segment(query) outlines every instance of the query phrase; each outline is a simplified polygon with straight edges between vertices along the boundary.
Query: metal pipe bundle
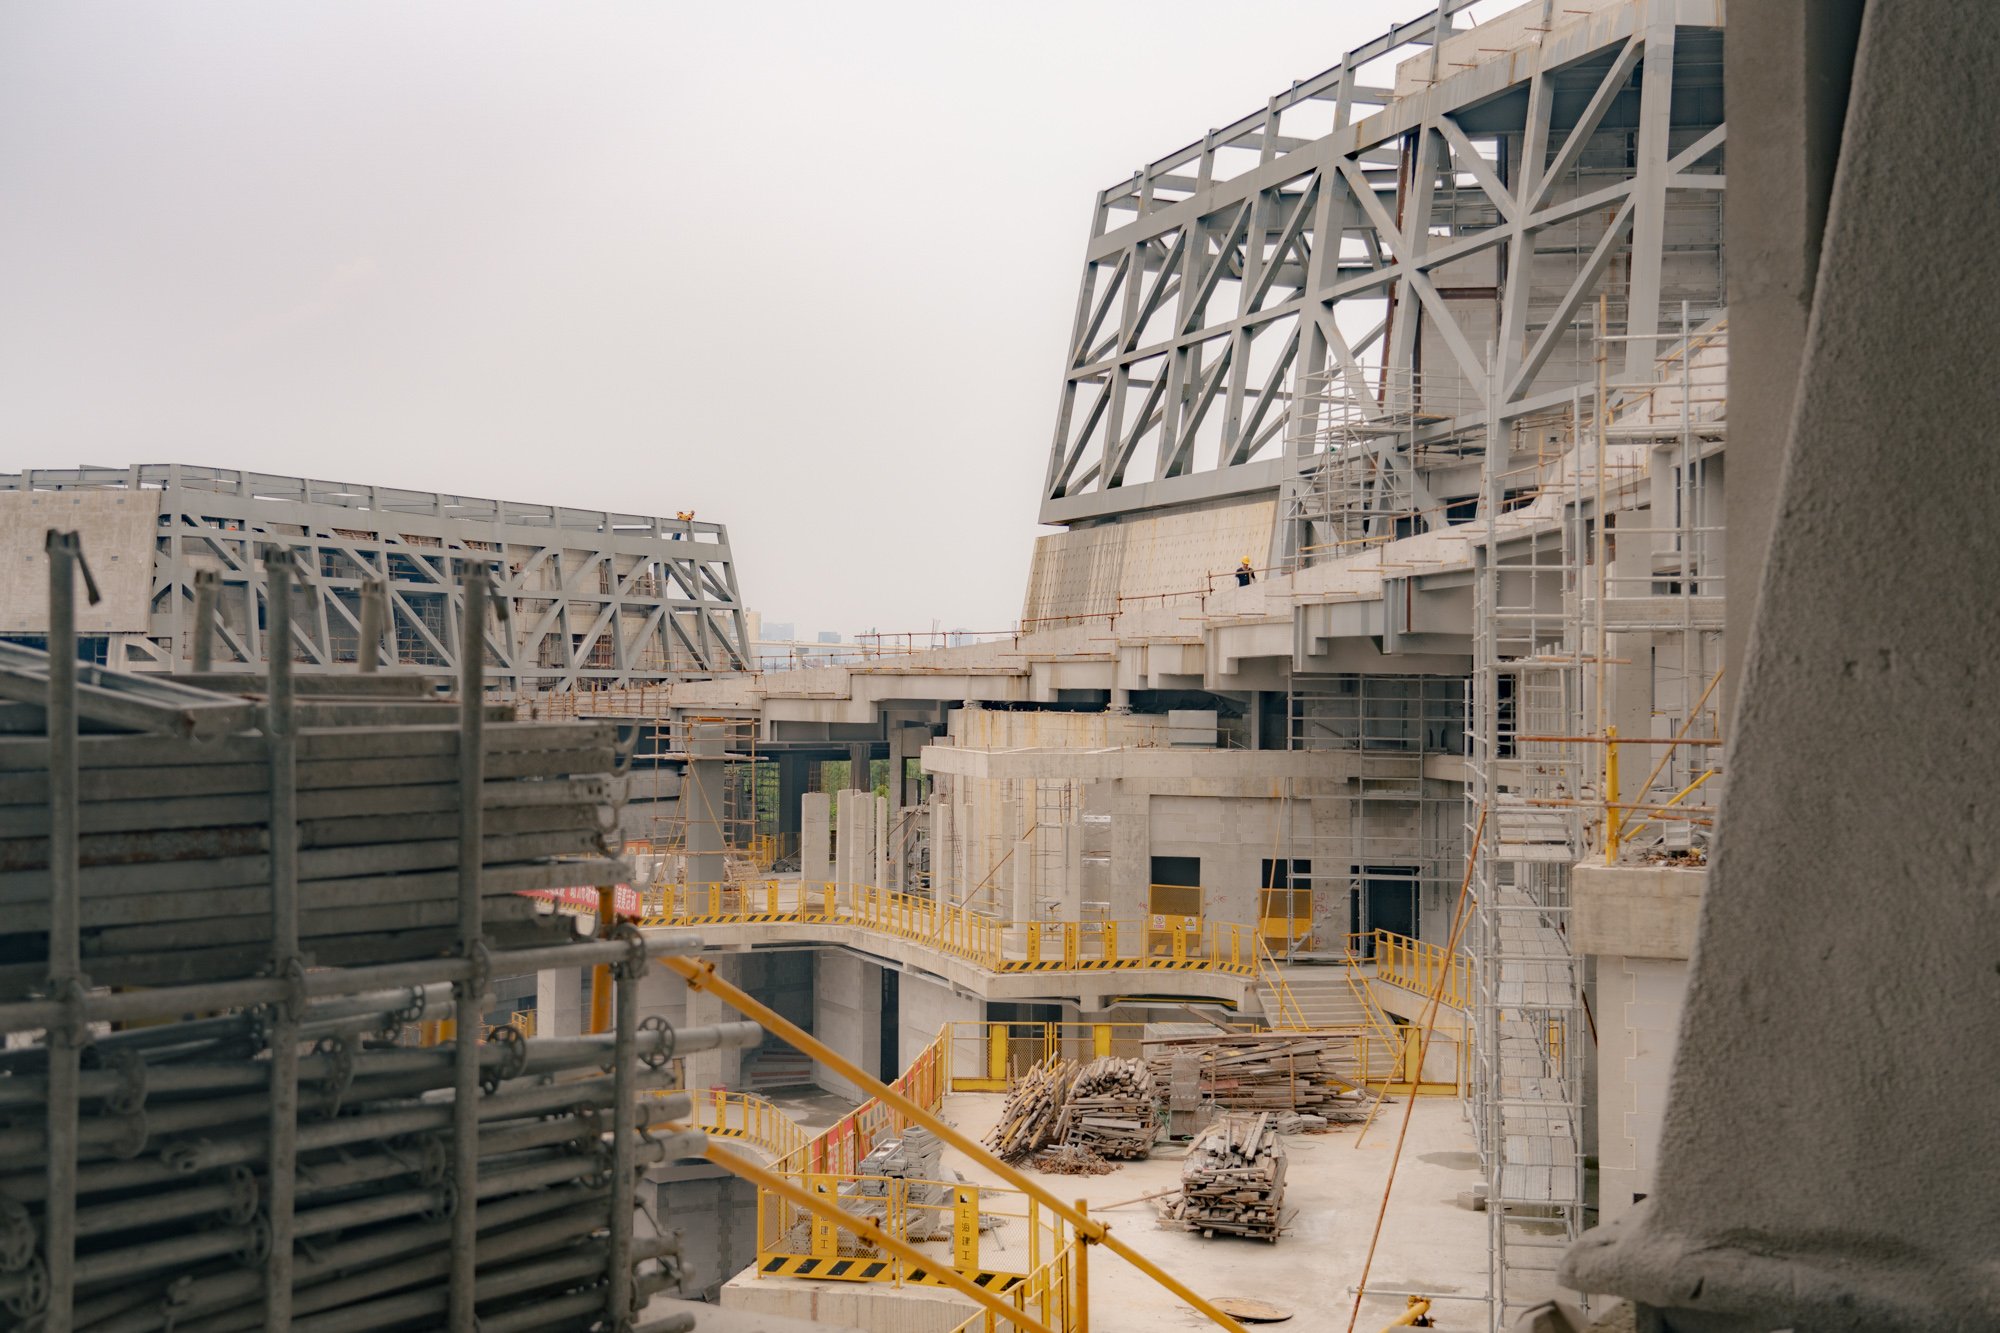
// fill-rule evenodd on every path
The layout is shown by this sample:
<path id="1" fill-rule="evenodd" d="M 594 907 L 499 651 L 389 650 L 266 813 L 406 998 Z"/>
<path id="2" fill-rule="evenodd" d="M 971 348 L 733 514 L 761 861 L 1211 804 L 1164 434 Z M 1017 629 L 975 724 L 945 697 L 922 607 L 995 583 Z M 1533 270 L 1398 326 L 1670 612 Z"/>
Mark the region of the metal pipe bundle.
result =
<path id="1" fill-rule="evenodd" d="M 688 1114 L 687 1097 L 669 1094 L 673 1056 L 761 1040 L 754 1023 L 677 1031 L 638 1019 L 638 981 L 650 958 L 699 946 L 630 930 L 592 941 L 521 892 L 626 879 L 617 833 L 622 784 L 614 729 L 590 724 L 521 723 L 485 701 L 481 653 L 468 651 L 454 697 L 413 675 L 294 676 L 282 652 L 256 698 L 74 667 L 74 581 L 89 571 L 75 534 L 50 534 L 51 654 L 9 648 L 1 657 L 0 795 L 0 1223 L 0 1327 L 127 1333 L 176 1331 L 630 1328 L 650 1295 L 674 1281 L 675 1236 L 635 1236 L 636 1184 L 651 1165 L 701 1153 L 699 1133 L 651 1134 L 647 1125 Z M 615 1030 L 597 1037 L 532 1038 L 507 1027 L 481 1032 L 492 977 L 599 964 L 615 973 Z M 313 574 L 277 550 L 267 554 L 269 640 L 289 644 L 292 588 Z M 463 642 L 487 635 L 484 572 L 467 570 Z M 451 1019 L 457 1039 L 426 1049 L 399 1043 L 415 1022 Z"/>

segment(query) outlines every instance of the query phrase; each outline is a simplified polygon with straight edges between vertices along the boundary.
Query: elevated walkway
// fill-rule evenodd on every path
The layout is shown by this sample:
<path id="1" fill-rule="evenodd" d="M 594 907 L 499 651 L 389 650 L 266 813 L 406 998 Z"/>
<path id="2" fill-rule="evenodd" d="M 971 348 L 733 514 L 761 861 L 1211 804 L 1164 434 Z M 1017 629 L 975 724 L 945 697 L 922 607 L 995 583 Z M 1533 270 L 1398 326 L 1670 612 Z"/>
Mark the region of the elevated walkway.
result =
<path id="1" fill-rule="evenodd" d="M 647 929 L 698 927 L 707 945 L 745 949 L 787 944 L 845 947 L 906 969 L 929 973 L 987 1001 L 1019 1001 L 1069 998 L 1088 1008 L 1103 1008 L 1133 998 L 1219 1005 L 1245 1013 L 1257 1011 L 1258 945 L 1254 926 L 1207 922 L 1156 930 L 1142 920 L 1010 923 L 924 898 L 866 886 L 846 888 L 772 879 L 749 885 L 657 886 L 643 888 L 639 925 Z"/>

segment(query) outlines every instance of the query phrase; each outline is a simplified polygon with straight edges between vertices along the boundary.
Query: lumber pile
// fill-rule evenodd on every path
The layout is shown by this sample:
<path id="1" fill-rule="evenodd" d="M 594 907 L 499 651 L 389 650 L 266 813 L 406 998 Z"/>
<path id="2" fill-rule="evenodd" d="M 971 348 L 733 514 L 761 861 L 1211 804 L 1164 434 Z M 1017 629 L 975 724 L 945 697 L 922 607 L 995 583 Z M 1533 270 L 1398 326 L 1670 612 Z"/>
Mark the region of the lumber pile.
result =
<path id="1" fill-rule="evenodd" d="M 1352 1078 L 1352 1036 L 1332 1033 L 1218 1033 L 1147 1040 L 1145 1047 L 1153 1073 L 1162 1081 L 1173 1080 L 1177 1066 L 1184 1083 L 1189 1056 L 1194 1057 L 1201 1098 L 1229 1110 L 1289 1112 L 1336 1121 L 1355 1121 L 1366 1114 L 1368 1100 Z"/>
<path id="2" fill-rule="evenodd" d="M 196 744 L 173 734 L 86 734 L 79 739 L 81 943 L 85 972 L 100 985 L 158 986 L 253 974 L 269 960 L 271 741 L 259 731 L 236 731 Z M 310 962 L 321 967 L 417 959 L 456 947 L 459 798 L 457 705 L 418 676 L 301 677 L 296 759 L 299 935 Z M 615 731 L 609 723 L 517 723 L 512 707 L 490 707 L 484 737 L 482 889 L 493 948 L 560 943 L 570 930 L 518 893 L 628 879 L 617 828 L 622 791 Z M 0 999 L 23 997 L 45 982 L 50 887 L 48 741 L 39 735 L 0 735 Z M 243 705 L 230 724 L 255 719 L 261 702 L 213 693 L 220 706 Z M 257 690 L 259 677 L 236 677 L 231 689 Z"/>
<path id="3" fill-rule="evenodd" d="M 1029 1165 L 1039 1173 L 1066 1175 L 1102 1175 L 1110 1173 L 1116 1169 L 1115 1165 L 1089 1149 L 1078 1145 L 1063 1144 L 1042 1149 L 1029 1157 Z"/>
<path id="4" fill-rule="evenodd" d="M 1253 1116 L 1229 1116 L 1209 1127 L 1192 1144 L 1183 1165 L 1181 1192 L 1166 1205 L 1162 1224 L 1212 1237 L 1217 1233 L 1258 1238 L 1274 1243 L 1281 1232 L 1286 1156 L 1282 1141 L 1268 1113 Z"/>
<path id="5" fill-rule="evenodd" d="M 1078 1067 L 1072 1062 L 1053 1057 L 1036 1064 L 1009 1092 L 998 1121 L 984 1141 L 985 1146 L 1004 1161 L 1015 1163 L 1049 1143 L 1064 1104 L 1070 1082 L 1076 1075 Z"/>
<path id="6" fill-rule="evenodd" d="M 1100 1157 L 1131 1160 L 1147 1156 L 1156 1138 L 1156 1086 L 1152 1070 L 1144 1060 L 1104 1056 L 1091 1061 L 1073 1079 L 1053 1136 L 1064 1145 L 1087 1149 Z"/>

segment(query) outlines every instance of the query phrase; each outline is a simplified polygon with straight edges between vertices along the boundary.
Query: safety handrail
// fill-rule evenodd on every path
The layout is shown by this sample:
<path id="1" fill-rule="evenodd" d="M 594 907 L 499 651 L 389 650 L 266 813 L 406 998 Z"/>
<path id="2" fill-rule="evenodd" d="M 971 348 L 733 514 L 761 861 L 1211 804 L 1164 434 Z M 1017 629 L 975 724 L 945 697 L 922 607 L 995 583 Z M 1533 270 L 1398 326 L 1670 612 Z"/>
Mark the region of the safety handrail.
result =
<path id="1" fill-rule="evenodd" d="M 1305 1029 L 1311 1027 L 1301 1006 L 1292 992 L 1267 942 L 1260 935 L 1258 939 L 1261 978 L 1276 996 L 1278 1013 L 1274 1017 L 1273 1028 Z M 1286 1015 L 1288 1007 L 1292 1016 L 1288 1019 Z"/>
<path id="2" fill-rule="evenodd" d="M 1156 926 L 1149 919 L 1010 922 L 932 899 L 871 886 L 794 885 L 768 879 L 760 884 L 653 885 L 643 887 L 639 925 L 652 927 L 727 924 L 824 924 L 859 928 L 914 942 L 999 973 L 1095 970 L 1202 971 L 1245 977 L 1258 976 L 1261 935 L 1256 927 L 1241 923 L 1175 920 Z"/>
<path id="3" fill-rule="evenodd" d="M 1451 955 L 1439 946 L 1384 930 L 1375 931 L 1375 959 L 1378 978 L 1428 996 L 1443 979 L 1442 1002 L 1449 1006 L 1463 1009 L 1471 1003 L 1472 989 L 1469 959 L 1462 954 Z"/>

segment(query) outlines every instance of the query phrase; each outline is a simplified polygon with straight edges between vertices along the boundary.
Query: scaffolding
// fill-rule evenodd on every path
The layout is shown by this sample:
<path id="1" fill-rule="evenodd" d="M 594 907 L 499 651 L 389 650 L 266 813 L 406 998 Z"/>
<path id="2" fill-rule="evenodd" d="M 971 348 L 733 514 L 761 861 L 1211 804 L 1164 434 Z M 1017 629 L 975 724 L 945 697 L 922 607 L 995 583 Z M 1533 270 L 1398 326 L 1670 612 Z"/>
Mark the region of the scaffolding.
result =
<path id="1" fill-rule="evenodd" d="M 1289 868 L 1295 886 L 1302 873 L 1316 891 L 1316 920 L 1325 922 L 1315 936 L 1353 935 L 1364 952 L 1372 948 L 1377 928 L 1414 938 L 1445 938 L 1448 891 L 1458 883 L 1463 860 L 1455 776 L 1431 771 L 1435 759 L 1456 759 L 1464 750 L 1465 679 L 1458 676 L 1332 674 L 1319 676 L 1293 674 L 1288 689 L 1288 749 L 1354 752 L 1355 765 L 1348 779 L 1345 828 L 1338 835 L 1315 819 L 1303 843 L 1308 853 Z"/>
<path id="2" fill-rule="evenodd" d="M 1486 1173 L 1494 1328 L 1556 1292 L 1559 1257 L 1586 1224 L 1584 1095 L 1593 1061 L 1585 959 L 1570 946 L 1573 868 L 1584 860 L 1703 859 L 1713 805 L 1688 801 L 1719 786 L 1720 515 L 1714 511 L 1709 459 L 1727 433 L 1721 409 L 1727 328 L 1719 318 L 1695 330 L 1684 305 L 1680 339 L 1657 359 L 1652 382 L 1615 388 L 1608 383 L 1609 349 L 1627 339 L 1607 333 L 1601 305 L 1595 329 L 1600 388 L 1594 400 L 1578 389 L 1567 412 L 1519 417 L 1494 430 L 1508 447 L 1489 451 L 1482 520 L 1474 534 L 1474 673 L 1470 683 L 1466 828 L 1480 830 L 1466 948 L 1474 967 L 1474 1061 L 1469 1108 Z"/>
<path id="3" fill-rule="evenodd" d="M 1485 518 L 1474 551 L 1474 657 L 1466 814 L 1467 836 L 1478 836 L 1466 946 L 1474 965 L 1474 1056 L 1469 1109 L 1486 1174 L 1492 1313 L 1496 1329 L 1532 1303 L 1556 1293 L 1559 1256 L 1582 1230 L 1585 1192 L 1582 1132 L 1585 1045 L 1581 962 L 1568 946 L 1571 867 L 1585 849 L 1582 795 L 1589 774 L 1577 741 L 1586 657 L 1579 591 L 1588 579 L 1596 506 L 1586 510 L 1585 495 L 1601 496 L 1608 477 L 1601 436 L 1589 450 L 1580 445 L 1580 408 L 1574 399 L 1569 419 L 1552 432 L 1548 420 L 1509 423 L 1506 448 L 1489 450 L 1485 470 Z M 1520 488 L 1548 500 L 1531 519 L 1524 508 L 1503 515 L 1504 497 Z M 1510 474 L 1515 457 L 1534 458 L 1519 472 Z"/>
<path id="4" fill-rule="evenodd" d="M 1298 483 L 1287 490 L 1285 517 L 1295 531 L 1299 563 L 1304 566 L 1450 522 L 1449 507 L 1427 492 L 1420 476 L 1425 470 L 1478 455 L 1483 441 L 1477 403 L 1463 377 L 1431 374 L 1407 368 L 1339 368 L 1301 377 L 1294 452 L 1310 462 Z"/>

